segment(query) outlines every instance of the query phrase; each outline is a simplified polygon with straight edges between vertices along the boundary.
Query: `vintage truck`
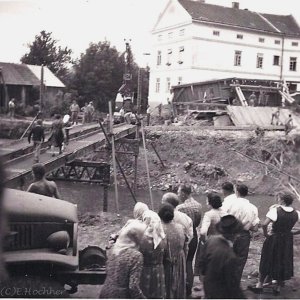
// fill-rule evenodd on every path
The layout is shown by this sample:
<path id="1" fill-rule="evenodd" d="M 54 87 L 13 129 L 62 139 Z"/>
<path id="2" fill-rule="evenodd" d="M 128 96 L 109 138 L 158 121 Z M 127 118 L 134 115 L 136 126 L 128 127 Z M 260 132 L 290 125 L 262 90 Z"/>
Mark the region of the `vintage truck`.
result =
<path id="1" fill-rule="evenodd" d="M 37 278 L 53 282 L 58 283 L 63 287 L 68 287 L 67 291 L 70 293 L 76 293 L 78 284 L 103 284 L 106 275 L 105 270 L 106 252 L 97 246 L 89 246 L 79 252 L 78 245 L 78 228 L 77 205 L 61 200 L 40 195 L 12 189 L 5 189 L 3 197 L 8 231 L 4 248 L 4 258 L 10 278 Z"/>

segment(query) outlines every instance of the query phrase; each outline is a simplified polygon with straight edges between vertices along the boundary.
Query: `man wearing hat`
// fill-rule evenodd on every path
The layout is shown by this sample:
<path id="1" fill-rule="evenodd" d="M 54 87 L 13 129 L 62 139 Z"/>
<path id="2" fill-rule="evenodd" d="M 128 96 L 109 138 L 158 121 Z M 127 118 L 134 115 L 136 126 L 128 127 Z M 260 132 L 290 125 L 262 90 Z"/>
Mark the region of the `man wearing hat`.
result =
<path id="1" fill-rule="evenodd" d="M 209 238 L 205 244 L 203 250 L 199 264 L 202 275 L 204 275 L 203 285 L 204 285 L 205 298 L 210 299 L 230 299 L 245 298 L 240 287 L 240 282 L 237 270 L 238 270 L 238 259 L 233 249 L 233 243 L 238 234 L 240 233 L 244 226 L 232 215 L 227 215 L 222 217 L 220 221 L 216 226 L 216 228 L 220 235 L 216 235 Z"/>

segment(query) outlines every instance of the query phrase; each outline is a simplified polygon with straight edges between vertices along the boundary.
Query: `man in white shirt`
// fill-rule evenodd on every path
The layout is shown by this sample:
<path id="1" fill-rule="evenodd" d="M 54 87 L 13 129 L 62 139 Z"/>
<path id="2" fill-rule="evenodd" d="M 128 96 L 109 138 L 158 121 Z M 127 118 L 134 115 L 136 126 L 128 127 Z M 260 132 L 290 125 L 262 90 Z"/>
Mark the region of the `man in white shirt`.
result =
<path id="1" fill-rule="evenodd" d="M 225 206 L 228 211 L 232 206 L 236 204 L 236 201 L 237 197 L 235 193 L 233 184 L 230 182 L 224 182 L 222 185 L 222 189 L 224 197 L 224 201 L 223 202 L 222 207 L 225 211 Z"/>
<path id="2" fill-rule="evenodd" d="M 251 231 L 257 231 L 259 222 L 258 213 L 258 209 L 245 198 L 248 194 L 248 187 L 243 184 L 237 185 L 237 195 L 235 195 L 233 186 L 230 182 L 225 182 L 222 187 L 225 198 L 222 206 L 224 211 L 225 211 L 229 214 L 233 215 L 241 222 L 243 226 L 243 230 L 238 237 L 234 243 L 233 248 L 239 259 L 239 264 L 238 273 L 240 279 L 241 279 L 244 267 L 246 263 L 248 256 L 249 249 L 251 237 Z"/>

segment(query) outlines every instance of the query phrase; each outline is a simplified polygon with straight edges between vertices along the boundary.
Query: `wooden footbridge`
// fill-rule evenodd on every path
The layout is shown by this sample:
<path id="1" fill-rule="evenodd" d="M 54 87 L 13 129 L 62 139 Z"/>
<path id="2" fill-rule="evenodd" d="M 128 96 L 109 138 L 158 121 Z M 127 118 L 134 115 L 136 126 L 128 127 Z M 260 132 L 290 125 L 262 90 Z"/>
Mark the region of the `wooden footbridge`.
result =
<path id="1" fill-rule="evenodd" d="M 105 145 L 106 139 L 104 134 L 99 125 L 99 123 L 87 126 L 77 126 L 72 129 L 70 133 L 70 140 L 63 153 L 58 156 L 58 151 L 53 158 L 48 147 L 48 141 L 43 144 L 40 158 L 40 162 L 44 164 L 47 173 L 54 171 L 66 165 L 72 165 L 72 162 L 86 154 L 94 151 L 101 146 Z M 0 153 L 1 160 L 3 159 L 6 173 L 5 186 L 12 188 L 20 188 L 22 189 L 28 185 L 32 180 L 31 168 L 34 162 L 33 151 L 32 145 L 28 145 L 27 139 L 13 142 L 9 144 L 3 144 Z M 136 126 L 127 124 L 114 125 L 114 138 L 117 140 L 124 138 L 136 132 Z"/>

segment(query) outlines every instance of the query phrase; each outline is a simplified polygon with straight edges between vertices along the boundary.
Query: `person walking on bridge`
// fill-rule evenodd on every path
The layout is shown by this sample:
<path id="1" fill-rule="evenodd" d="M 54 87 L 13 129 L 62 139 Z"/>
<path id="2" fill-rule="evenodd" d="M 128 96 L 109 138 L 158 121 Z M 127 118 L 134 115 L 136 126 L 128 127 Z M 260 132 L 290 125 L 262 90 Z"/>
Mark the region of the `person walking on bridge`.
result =
<path id="1" fill-rule="evenodd" d="M 54 147 L 58 147 L 59 149 L 59 154 L 62 154 L 62 147 L 64 140 L 63 126 L 63 122 L 61 118 L 61 115 L 55 115 L 55 118 L 52 124 L 51 130 L 51 134 L 49 140 L 51 143 L 52 157 L 56 156 L 55 155 L 54 151 Z"/>
<path id="2" fill-rule="evenodd" d="M 34 146 L 34 162 L 39 163 L 41 146 L 44 141 L 45 137 L 44 132 L 44 128 L 42 125 L 42 120 L 40 119 L 38 119 L 35 126 L 32 128 L 28 136 L 28 141 L 30 145 L 31 140 L 31 136 Z"/>
<path id="3" fill-rule="evenodd" d="M 56 184 L 54 181 L 48 181 L 45 177 L 46 170 L 45 169 L 44 165 L 40 163 L 39 163 L 32 165 L 32 170 L 34 178 L 35 181 L 28 187 L 27 192 L 35 193 L 38 194 L 59 199 L 61 199 L 61 197 Z"/>

